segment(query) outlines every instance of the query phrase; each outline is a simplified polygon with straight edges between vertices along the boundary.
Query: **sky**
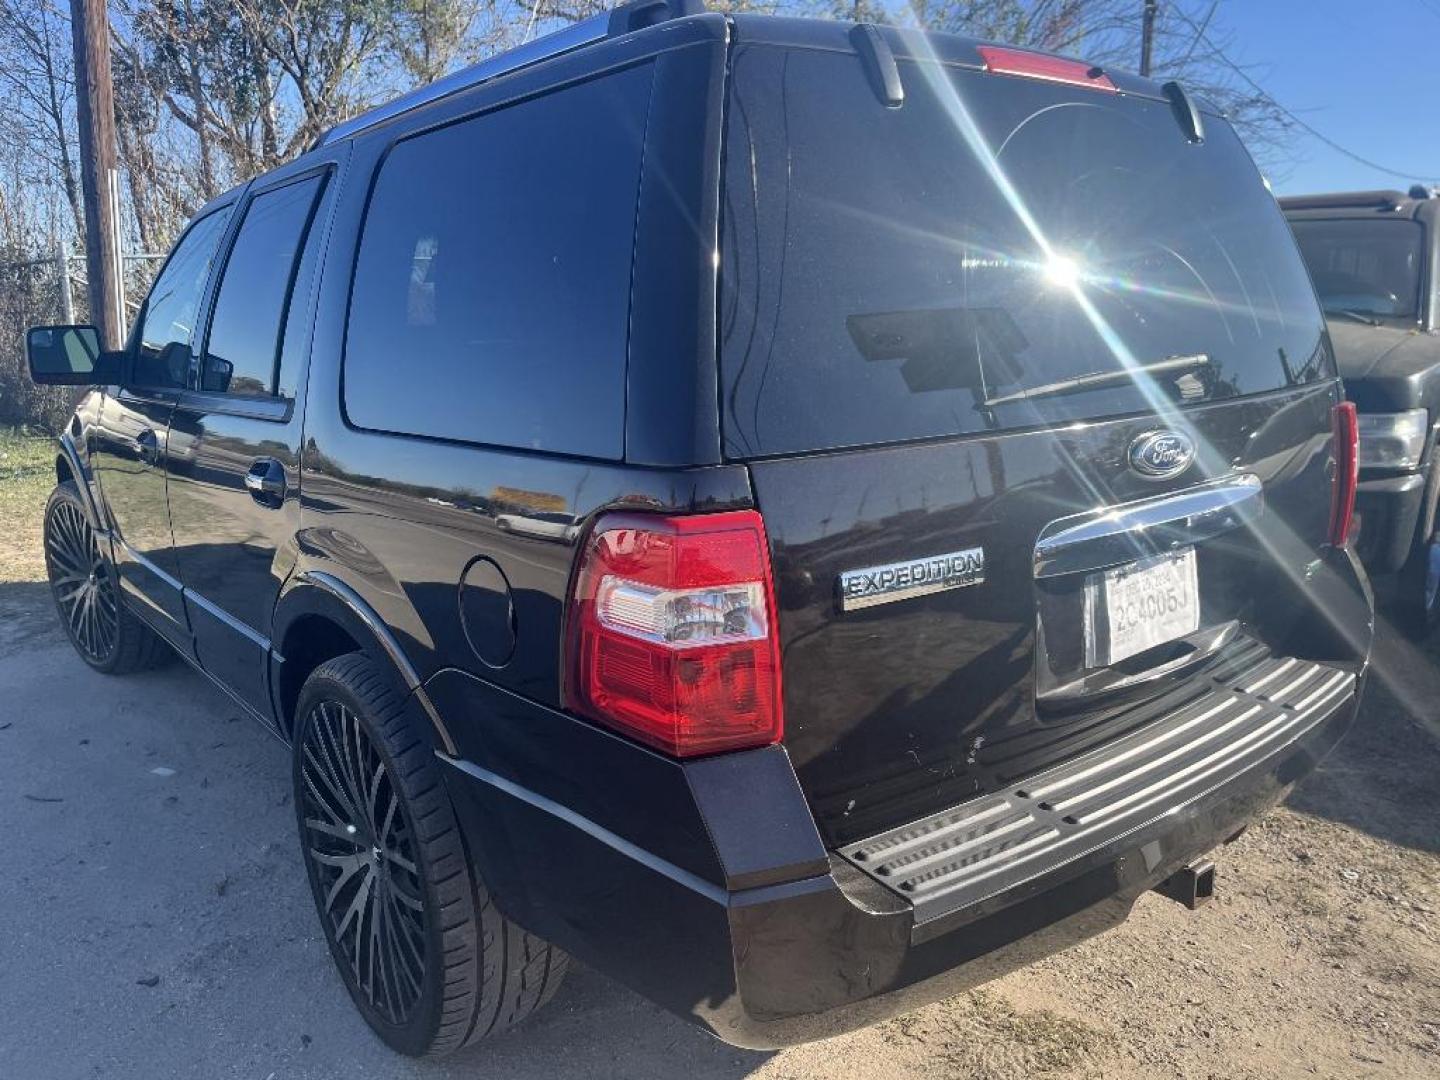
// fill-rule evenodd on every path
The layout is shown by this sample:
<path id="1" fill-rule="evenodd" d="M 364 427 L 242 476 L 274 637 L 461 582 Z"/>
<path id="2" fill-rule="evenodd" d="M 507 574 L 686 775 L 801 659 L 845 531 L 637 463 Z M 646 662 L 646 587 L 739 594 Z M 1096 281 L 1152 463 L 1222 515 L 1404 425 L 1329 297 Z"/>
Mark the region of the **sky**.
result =
<path id="1" fill-rule="evenodd" d="M 1440 182 L 1440 0 L 1229 0 L 1219 9 L 1225 28 L 1233 33 L 1233 58 L 1254 66 L 1253 75 L 1279 103 L 1339 145 L 1375 163 L 1406 173 L 1403 178 L 1369 168 L 1340 154 L 1307 134 L 1297 133 L 1291 147 L 1297 158 L 1289 174 L 1270 176 L 1277 194 L 1384 188 L 1406 189 L 1415 181 Z"/>

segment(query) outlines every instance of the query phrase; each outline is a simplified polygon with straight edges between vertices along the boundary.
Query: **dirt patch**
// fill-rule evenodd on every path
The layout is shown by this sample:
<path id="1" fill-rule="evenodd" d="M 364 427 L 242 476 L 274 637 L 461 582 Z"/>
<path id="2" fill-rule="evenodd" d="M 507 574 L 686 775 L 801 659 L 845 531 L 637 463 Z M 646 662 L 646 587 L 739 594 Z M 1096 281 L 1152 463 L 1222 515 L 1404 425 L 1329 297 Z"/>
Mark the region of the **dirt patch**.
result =
<path id="1" fill-rule="evenodd" d="M 1440 1077 L 1440 751 L 1434 702 L 1440 701 L 1440 637 L 1418 647 L 1402 640 L 1383 620 L 1373 676 L 1357 729 L 1290 800 L 1218 854 L 1219 897 L 1196 914 L 1155 896 L 1143 897 L 1125 926 L 973 992 L 846 1036 L 769 1055 L 748 1055 L 710 1044 L 692 1052 L 695 1076 L 794 1078 L 1091 1077 L 1147 1078 L 1404 1077 Z M 47 439 L 0 438 L 0 657 L 62 636 L 42 577 L 40 513 L 53 480 L 53 445 Z M 613 1075 L 667 1075 L 686 1052 L 644 1043 L 643 1032 L 673 1030 L 621 990 L 592 978 L 590 995 L 564 990 L 549 1013 L 486 1054 L 514 1053 L 513 1075 L 553 1075 L 554 1060 L 541 1051 L 549 1030 L 565 1030 L 567 1010 L 586 1009 L 606 1018 L 599 1053 L 613 1053 Z M 250 871 L 243 867 L 203 878 L 207 905 L 229 905 L 252 884 Z M 386 1057 L 395 1075 L 438 1075 L 445 1065 L 416 1066 Z M 358 1031 L 336 1060 L 374 1052 Z M 55 946 L 54 963 L 71 964 L 88 945 Z M 57 714 L 69 711 L 67 686 L 55 685 Z M 223 952 L 216 961 L 228 974 L 240 960 Z M 616 1019 L 632 1018 L 633 1029 L 611 1031 Z M 344 1022 L 358 1024 L 342 1001 Z"/>
<path id="2" fill-rule="evenodd" d="M 1217 899 L 1194 914 L 1156 895 L 1143 896 L 1126 925 L 991 984 L 976 994 L 943 1002 L 867 1031 L 784 1052 L 757 1071 L 760 1076 L 948 1077 L 1035 1076 L 1260 1080 L 1282 1077 L 1440 1077 L 1440 748 L 1418 703 L 1438 700 L 1430 680 L 1440 678 L 1440 640 L 1417 647 L 1403 641 L 1383 619 L 1374 672 L 1357 725 L 1345 742 L 1291 798 L 1214 856 L 1220 872 Z"/>

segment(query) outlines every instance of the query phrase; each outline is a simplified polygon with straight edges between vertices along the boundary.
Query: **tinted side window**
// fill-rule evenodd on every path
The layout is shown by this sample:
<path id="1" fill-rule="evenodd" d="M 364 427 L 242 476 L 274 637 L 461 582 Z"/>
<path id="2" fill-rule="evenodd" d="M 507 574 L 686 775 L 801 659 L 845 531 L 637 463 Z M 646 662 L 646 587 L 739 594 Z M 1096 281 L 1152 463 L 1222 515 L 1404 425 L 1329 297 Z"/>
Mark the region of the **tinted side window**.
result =
<path id="1" fill-rule="evenodd" d="M 375 183 L 357 259 L 344 361 L 344 399 L 348 419 L 359 427 L 607 458 L 622 456 L 630 271 L 644 129 L 652 72 L 646 65 L 557 91 L 401 142 L 390 152 Z"/>
<path id="2" fill-rule="evenodd" d="M 275 393 L 281 335 L 298 257 L 304 243 L 321 177 L 312 177 L 256 196 L 249 204 L 224 270 L 209 330 L 200 385 L 201 390 L 251 396 Z"/>
<path id="3" fill-rule="evenodd" d="M 194 223 L 180 239 L 150 291 L 137 335 L 137 345 L 132 382 L 138 386 L 183 388 L 188 373 L 190 352 L 199 307 L 211 262 L 215 255 L 229 215 L 227 208 L 207 215 Z M 166 348 L 173 345 L 186 346 L 182 348 Z"/>
<path id="4" fill-rule="evenodd" d="M 1324 309 L 1375 315 L 1406 317 L 1418 312 L 1424 235 L 1421 224 L 1407 220 L 1293 220 L 1292 225 Z"/>

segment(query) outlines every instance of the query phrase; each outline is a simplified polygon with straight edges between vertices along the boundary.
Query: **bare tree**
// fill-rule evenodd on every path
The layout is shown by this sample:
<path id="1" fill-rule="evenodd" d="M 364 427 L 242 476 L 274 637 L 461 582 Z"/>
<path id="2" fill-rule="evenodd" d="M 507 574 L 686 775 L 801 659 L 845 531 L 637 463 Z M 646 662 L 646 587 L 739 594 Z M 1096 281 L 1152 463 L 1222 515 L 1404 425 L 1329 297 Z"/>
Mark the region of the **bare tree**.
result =
<path id="1" fill-rule="evenodd" d="M 913 0 L 902 21 L 928 28 L 1077 56 L 1104 66 L 1133 71 L 1138 67 L 1144 7 L 1138 0 Z M 1234 61 L 1235 37 L 1220 24 L 1221 0 L 1169 0 L 1161 9 L 1154 30 L 1152 76 L 1159 80 L 1177 80 L 1224 111 L 1258 160 L 1273 170 L 1282 168 L 1294 129 L 1284 109 L 1245 78 L 1247 67 Z"/>
<path id="2" fill-rule="evenodd" d="M 458 60 L 471 58 L 476 44 L 469 38 L 483 5 L 481 0 L 400 0 L 389 23 L 389 49 L 415 83 L 424 84 L 436 80 L 453 67 Z"/>
<path id="3" fill-rule="evenodd" d="M 326 128 L 381 101 L 487 55 L 609 9 L 616 0 L 110 0 L 116 119 L 129 249 L 164 251 L 199 204 L 230 185 L 296 157 Z M 0 0 L 0 261 L 0 400 L 41 416 L 57 404 L 23 381 L 16 326 L 56 316 L 53 258 L 55 231 L 85 235 L 78 177 L 69 20 L 56 0 Z M 711 9 L 776 12 L 920 26 L 1084 57 L 1103 66 L 1133 70 L 1138 64 L 1143 6 L 1140 0 L 911 0 L 907 6 L 880 0 L 708 0 Z M 1263 91 L 1263 73 L 1246 64 L 1223 21 L 1223 0 L 1165 0 L 1156 23 L 1153 53 L 1154 77 L 1177 80 L 1225 110 L 1258 160 L 1282 175 L 1295 120 Z"/>
<path id="4" fill-rule="evenodd" d="M 45 174 L 33 178 L 44 183 L 58 181 L 69 208 L 77 235 L 84 233 L 83 211 L 75 160 L 73 100 L 74 89 L 68 20 L 50 0 L 42 0 L 39 6 L 19 0 L 0 0 L 0 84 L 10 105 L 7 123 L 21 135 Z"/>

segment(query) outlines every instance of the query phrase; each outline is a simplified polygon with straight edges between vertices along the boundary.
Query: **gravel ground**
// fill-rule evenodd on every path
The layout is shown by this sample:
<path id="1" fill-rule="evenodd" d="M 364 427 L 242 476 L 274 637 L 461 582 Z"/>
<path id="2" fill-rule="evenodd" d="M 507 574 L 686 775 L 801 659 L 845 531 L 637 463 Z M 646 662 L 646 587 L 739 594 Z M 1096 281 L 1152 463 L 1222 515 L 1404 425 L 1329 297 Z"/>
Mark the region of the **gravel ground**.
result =
<path id="1" fill-rule="evenodd" d="M 123 680 L 94 675 L 74 656 L 59 630 L 41 576 L 33 513 L 50 481 L 16 461 L 36 454 L 0 440 L 0 816 L 8 838 L 0 881 L 0 1078 L 136 1077 L 492 1077 L 557 1080 L 569 1077 L 807 1078 L 914 1077 L 1440 1077 L 1440 640 L 1417 649 L 1385 630 L 1358 730 L 1304 787 L 1219 856 L 1219 897 L 1196 914 L 1153 895 L 1142 899 L 1126 926 L 984 988 L 851 1035 L 768 1055 L 726 1048 L 596 973 L 576 966 L 552 1005 L 518 1030 L 438 1063 L 398 1059 L 373 1038 L 350 1006 L 319 935 L 294 838 L 286 750 L 182 664 Z"/>

